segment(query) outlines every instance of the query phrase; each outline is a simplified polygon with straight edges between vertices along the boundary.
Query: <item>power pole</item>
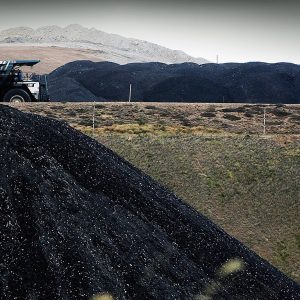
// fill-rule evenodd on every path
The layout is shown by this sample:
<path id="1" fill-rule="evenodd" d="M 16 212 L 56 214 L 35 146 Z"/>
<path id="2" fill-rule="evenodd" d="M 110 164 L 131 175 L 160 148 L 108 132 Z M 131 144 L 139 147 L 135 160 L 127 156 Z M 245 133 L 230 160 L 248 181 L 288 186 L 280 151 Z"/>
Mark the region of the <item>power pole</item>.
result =
<path id="1" fill-rule="evenodd" d="M 129 102 L 131 102 L 132 92 L 132 85 L 130 82 L 129 91 Z"/>
<path id="2" fill-rule="evenodd" d="M 219 64 L 219 55 L 217 55 L 216 58 L 216 63 Z"/>

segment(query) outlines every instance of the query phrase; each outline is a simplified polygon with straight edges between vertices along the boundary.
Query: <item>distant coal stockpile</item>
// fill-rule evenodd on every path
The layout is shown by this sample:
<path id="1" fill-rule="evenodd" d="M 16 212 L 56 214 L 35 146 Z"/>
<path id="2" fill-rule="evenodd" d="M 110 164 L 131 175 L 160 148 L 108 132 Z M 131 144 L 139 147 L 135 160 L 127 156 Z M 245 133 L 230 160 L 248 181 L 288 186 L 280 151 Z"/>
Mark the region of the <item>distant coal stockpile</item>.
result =
<path id="1" fill-rule="evenodd" d="M 127 101 L 129 93 L 129 85 L 132 84 L 132 101 L 159 102 L 195 102 L 272 103 L 300 103 L 300 66 L 286 63 L 269 64 L 265 63 L 249 63 L 205 64 L 201 65 L 190 63 L 168 65 L 161 63 L 135 63 L 124 65 L 107 62 L 76 61 L 65 65 L 52 72 L 49 77 L 50 92 L 52 101 Z"/>
<path id="2" fill-rule="evenodd" d="M 290 299 L 300 299 L 300 287 L 193 209 L 133 166 L 99 143 L 73 129 L 64 123 L 36 115 L 26 114 L 5 106 L 0 106 L 0 258 L 0 299 L 88 299 L 95 294 L 108 293 L 116 299 L 197 299 Z"/>

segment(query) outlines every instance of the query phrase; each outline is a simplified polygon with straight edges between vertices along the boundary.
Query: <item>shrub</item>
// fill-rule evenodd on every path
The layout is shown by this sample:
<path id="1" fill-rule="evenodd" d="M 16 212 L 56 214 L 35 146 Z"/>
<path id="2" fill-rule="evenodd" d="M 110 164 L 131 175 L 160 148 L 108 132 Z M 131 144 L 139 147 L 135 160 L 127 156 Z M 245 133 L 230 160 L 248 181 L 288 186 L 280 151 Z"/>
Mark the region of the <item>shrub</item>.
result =
<path id="1" fill-rule="evenodd" d="M 275 109 L 270 112 L 272 113 L 276 116 L 280 117 L 284 117 L 290 115 L 291 115 L 291 113 L 287 111 L 280 109 Z"/>
<path id="2" fill-rule="evenodd" d="M 68 116 L 75 117 L 77 115 L 75 111 L 67 111 L 66 114 Z"/>
<path id="3" fill-rule="evenodd" d="M 266 121 L 266 125 L 270 125 L 271 127 L 271 125 L 276 126 L 281 125 L 284 123 L 281 121 Z"/>
<path id="4" fill-rule="evenodd" d="M 143 117 L 139 117 L 137 120 L 138 124 L 141 125 L 145 125 L 147 123 L 147 119 Z"/>
<path id="5" fill-rule="evenodd" d="M 50 109 L 55 110 L 60 110 L 63 108 L 59 105 L 55 106 L 50 106 Z"/>
<path id="6" fill-rule="evenodd" d="M 206 109 L 206 112 L 215 112 L 216 110 L 215 106 L 211 105 Z"/>
<path id="7" fill-rule="evenodd" d="M 147 105 L 146 104 L 145 109 L 157 109 L 157 107 L 153 105 Z"/>
<path id="8" fill-rule="evenodd" d="M 105 105 L 101 104 L 97 104 L 99 105 L 95 105 L 95 109 L 104 109 L 105 107 Z M 113 111 L 113 108 L 112 109 Z"/>
<path id="9" fill-rule="evenodd" d="M 236 121 L 242 119 L 239 117 L 234 115 L 228 114 L 226 114 L 222 117 L 225 119 L 227 119 L 231 121 Z"/>
<path id="10" fill-rule="evenodd" d="M 92 120 L 87 119 L 83 119 L 78 122 L 79 125 L 88 126 L 92 126 L 93 124 Z"/>
<path id="11" fill-rule="evenodd" d="M 300 115 L 293 115 L 290 117 L 290 121 L 293 122 L 300 124 Z"/>
<path id="12" fill-rule="evenodd" d="M 79 113 L 82 113 L 88 111 L 86 109 L 82 108 L 77 108 L 79 109 L 75 109 L 73 110 Z"/>
<path id="13" fill-rule="evenodd" d="M 184 126 L 191 127 L 189 126 L 193 126 L 192 125 L 191 121 L 185 118 L 182 120 L 181 119 L 181 124 Z"/>
<path id="14" fill-rule="evenodd" d="M 104 121 L 103 125 L 106 126 L 111 126 L 115 123 L 114 122 L 113 120 L 108 120 Z"/>
<path id="15" fill-rule="evenodd" d="M 244 116 L 248 118 L 252 118 L 253 116 L 253 114 L 249 112 L 245 112 L 247 113 L 244 113 Z"/>
<path id="16" fill-rule="evenodd" d="M 216 114 L 212 112 L 206 111 L 208 112 L 204 112 L 200 115 L 203 117 L 208 117 L 208 118 L 212 117 L 216 117 Z"/>
<path id="17" fill-rule="evenodd" d="M 245 107 L 238 107 L 236 108 L 225 108 L 220 111 L 224 112 L 228 112 L 226 113 L 235 112 L 245 112 Z"/>

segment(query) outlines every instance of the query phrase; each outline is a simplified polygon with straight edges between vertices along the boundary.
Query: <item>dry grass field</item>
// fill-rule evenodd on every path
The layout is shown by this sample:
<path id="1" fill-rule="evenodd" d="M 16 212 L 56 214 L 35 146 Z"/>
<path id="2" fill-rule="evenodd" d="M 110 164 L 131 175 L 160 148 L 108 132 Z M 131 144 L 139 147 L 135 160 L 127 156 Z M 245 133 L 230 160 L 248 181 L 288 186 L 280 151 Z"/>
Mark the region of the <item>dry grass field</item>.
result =
<path id="1" fill-rule="evenodd" d="M 237 238 L 288 275 L 300 282 L 300 155 L 300 105 L 279 105 L 215 104 L 180 104 L 136 103 L 95 103 L 95 128 L 93 132 L 93 103 L 32 103 L 12 105 L 24 111 L 35 113 L 62 120 L 77 129 L 93 137 L 112 149 L 177 194 L 198 210 L 212 219 L 229 233 Z M 264 109 L 266 113 L 266 135 L 263 134 Z"/>
<path id="2" fill-rule="evenodd" d="M 264 108 L 266 112 L 266 132 L 267 136 L 274 135 L 291 135 L 295 136 L 300 134 L 300 105 L 261 105 L 239 104 L 179 104 L 157 103 L 130 103 L 95 103 L 95 123 L 96 131 L 102 132 L 141 133 L 145 131 L 148 133 L 166 132 L 171 133 L 187 133 L 208 134 L 215 133 L 223 135 L 234 134 L 262 135 L 263 131 L 263 122 Z M 66 121 L 72 126 L 84 130 L 88 130 L 92 125 L 93 103 L 27 103 L 25 104 L 17 104 L 17 108 L 23 110 L 56 118 Z"/>

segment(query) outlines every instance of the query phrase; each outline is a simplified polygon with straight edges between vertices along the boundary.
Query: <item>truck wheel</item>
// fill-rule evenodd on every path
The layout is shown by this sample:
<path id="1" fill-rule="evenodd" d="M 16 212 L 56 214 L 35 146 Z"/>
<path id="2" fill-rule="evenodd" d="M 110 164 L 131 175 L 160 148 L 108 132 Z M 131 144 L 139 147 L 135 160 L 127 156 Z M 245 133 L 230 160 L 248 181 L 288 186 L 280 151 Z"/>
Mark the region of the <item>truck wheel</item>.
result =
<path id="1" fill-rule="evenodd" d="M 41 85 L 40 88 L 40 99 L 38 99 L 42 102 L 49 102 L 49 96 L 48 94 L 45 86 Z"/>
<path id="2" fill-rule="evenodd" d="M 31 98 L 29 94 L 24 90 L 20 89 L 14 89 L 9 91 L 4 95 L 3 100 L 6 102 L 12 102 L 16 103 L 25 102 L 31 102 Z"/>

